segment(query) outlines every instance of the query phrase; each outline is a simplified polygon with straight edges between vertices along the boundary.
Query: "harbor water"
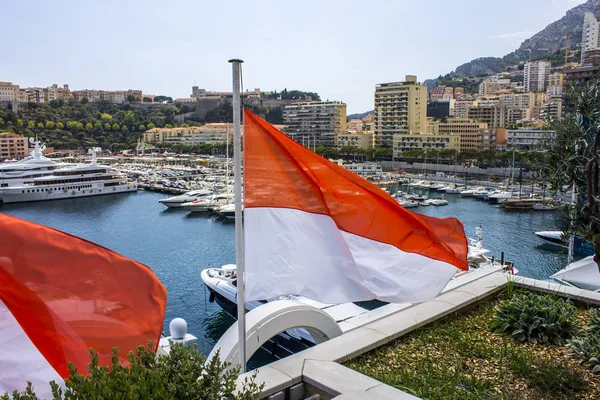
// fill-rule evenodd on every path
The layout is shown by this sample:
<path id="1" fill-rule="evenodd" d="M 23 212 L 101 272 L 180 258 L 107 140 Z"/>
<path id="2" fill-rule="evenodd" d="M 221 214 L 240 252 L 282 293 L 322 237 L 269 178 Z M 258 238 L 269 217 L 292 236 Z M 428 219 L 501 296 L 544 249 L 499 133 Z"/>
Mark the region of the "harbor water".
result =
<path id="1" fill-rule="evenodd" d="M 199 349 L 207 355 L 218 339 L 234 321 L 215 304 L 208 301 L 208 294 L 199 276 L 202 269 L 235 262 L 234 224 L 218 219 L 215 215 L 189 213 L 184 210 L 166 208 L 157 201 L 165 194 L 141 191 L 134 193 L 0 206 L 0 212 L 61 230 L 99 244 L 149 266 L 158 276 L 168 291 L 168 299 L 164 330 L 168 334 L 168 324 L 173 317 L 183 317 L 188 323 L 188 331 L 198 337 Z M 566 252 L 544 244 L 534 235 L 535 231 L 561 229 L 565 223 L 565 216 L 560 212 L 512 212 L 473 198 L 464 198 L 432 191 L 430 197 L 443 197 L 449 200 L 448 206 L 415 207 L 412 211 L 438 217 L 454 217 L 463 222 L 468 237 L 475 237 L 476 226 L 483 226 L 484 247 L 490 249 L 492 254 L 498 257 L 504 252 L 506 260 L 514 262 L 521 275 L 538 279 L 545 279 L 565 265 L 567 257 Z"/>

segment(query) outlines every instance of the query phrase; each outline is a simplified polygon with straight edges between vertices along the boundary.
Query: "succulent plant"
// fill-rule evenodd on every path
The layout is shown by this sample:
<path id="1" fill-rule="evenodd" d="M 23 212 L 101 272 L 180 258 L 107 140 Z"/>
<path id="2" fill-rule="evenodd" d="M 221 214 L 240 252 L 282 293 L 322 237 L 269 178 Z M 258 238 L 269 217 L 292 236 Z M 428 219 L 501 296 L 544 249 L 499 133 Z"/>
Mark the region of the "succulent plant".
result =
<path id="1" fill-rule="evenodd" d="M 497 308 L 494 316 L 490 324 L 490 328 L 493 332 L 501 334 L 511 334 L 516 341 L 528 341 L 534 343 L 550 343 L 561 345 L 570 337 L 576 326 L 577 322 L 575 308 L 571 302 L 550 296 L 533 293 L 517 293 L 507 300 L 502 301 Z"/>

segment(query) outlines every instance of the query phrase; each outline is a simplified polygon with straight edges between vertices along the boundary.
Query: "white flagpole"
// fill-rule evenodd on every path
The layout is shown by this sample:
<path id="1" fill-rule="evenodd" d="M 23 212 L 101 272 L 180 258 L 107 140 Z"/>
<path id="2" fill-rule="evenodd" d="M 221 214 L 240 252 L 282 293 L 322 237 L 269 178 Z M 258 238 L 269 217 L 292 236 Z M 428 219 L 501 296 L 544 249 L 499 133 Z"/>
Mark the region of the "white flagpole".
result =
<path id="1" fill-rule="evenodd" d="M 245 292 L 245 283 L 243 246 L 242 205 L 241 200 L 242 192 L 241 165 L 241 131 L 240 82 L 240 67 L 243 61 L 239 59 L 232 59 L 228 61 L 232 64 L 233 76 L 233 126 L 234 162 L 234 185 L 235 219 L 236 253 L 237 279 L 237 295 L 238 333 L 240 364 L 240 373 L 246 372 L 246 349 Z"/>

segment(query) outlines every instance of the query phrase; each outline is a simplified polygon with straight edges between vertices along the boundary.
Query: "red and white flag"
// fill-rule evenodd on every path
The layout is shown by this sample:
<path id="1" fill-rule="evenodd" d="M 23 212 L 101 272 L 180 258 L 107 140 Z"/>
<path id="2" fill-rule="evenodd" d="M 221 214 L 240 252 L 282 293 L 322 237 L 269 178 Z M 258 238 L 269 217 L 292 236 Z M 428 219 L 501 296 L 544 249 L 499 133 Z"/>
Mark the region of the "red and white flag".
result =
<path id="1" fill-rule="evenodd" d="M 98 353 L 100 365 L 110 364 L 113 346 L 120 350 L 120 362 L 127 363 L 127 353 L 151 340 L 158 346 L 163 324 L 166 302 L 166 289 L 147 266 L 128 259 L 98 245 L 53 229 L 5 215 L 0 215 L 0 393 L 25 389 L 27 381 L 31 381 L 38 396 L 51 398 L 49 382 L 53 380 L 60 384 L 69 376 L 68 362 L 74 363 L 80 373 L 88 374 L 89 348 L 94 348 Z"/>
<path id="2" fill-rule="evenodd" d="M 390 302 L 421 302 L 436 296 L 458 270 L 468 270 L 467 258 L 468 246 L 462 224 L 455 218 L 439 219 L 415 214 L 405 209 L 379 187 L 306 149 L 252 113 L 244 111 L 244 238 L 246 282 L 246 301 L 261 300 L 289 294 L 296 294 L 327 303 L 336 303 L 377 299 Z"/>

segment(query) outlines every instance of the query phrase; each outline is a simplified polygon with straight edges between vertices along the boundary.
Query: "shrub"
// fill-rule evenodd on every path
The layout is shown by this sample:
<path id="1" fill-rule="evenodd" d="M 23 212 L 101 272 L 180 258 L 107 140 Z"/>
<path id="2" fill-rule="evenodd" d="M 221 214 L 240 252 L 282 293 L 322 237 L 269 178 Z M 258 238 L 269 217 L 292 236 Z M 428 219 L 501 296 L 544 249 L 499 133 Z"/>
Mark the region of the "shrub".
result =
<path id="1" fill-rule="evenodd" d="M 528 341 L 534 343 L 552 343 L 560 345 L 571 335 L 576 325 L 575 307 L 568 301 L 550 296 L 533 293 L 518 293 L 500 303 L 490 324 L 491 330 L 496 333 L 509 333 L 518 341 Z"/>
<path id="2" fill-rule="evenodd" d="M 593 372 L 596 373 L 600 372 L 600 338 L 596 335 L 588 333 L 582 336 L 574 338 L 568 342 L 568 344 L 572 352 L 579 356 L 584 364 L 588 364 L 593 366 Z"/>
<path id="3" fill-rule="evenodd" d="M 74 365 L 69 363 L 70 377 L 65 383 L 65 388 L 61 388 L 54 382 L 50 382 L 54 400 L 105 399 L 131 400 L 136 399 L 178 399 L 185 400 L 199 399 L 214 400 L 229 399 L 250 400 L 256 398 L 263 386 L 255 383 L 255 376 L 245 380 L 240 392 L 236 392 L 236 381 L 238 377 L 239 368 L 227 369 L 230 363 L 222 363 L 218 355 L 204 365 L 205 357 L 198 351 L 197 346 L 189 348 L 181 344 L 172 344 L 169 356 L 158 356 L 151 350 L 154 348 L 150 342 L 147 347 L 139 346 L 134 353 L 130 352 L 128 356 L 130 366 L 119 365 L 117 357 L 118 353 L 114 348 L 111 366 L 99 366 L 97 354 L 92 348 L 90 352 L 89 376 L 80 375 Z M 30 383 L 23 392 L 13 392 L 12 397 L 16 400 L 37 400 Z M 10 400 L 9 394 L 0 395 L 0 400 Z"/>
<path id="4" fill-rule="evenodd" d="M 572 353 L 576 354 L 581 359 L 582 363 L 592 366 L 594 374 L 600 372 L 600 309 L 592 309 L 590 312 L 590 317 L 587 324 L 584 328 L 584 334 L 569 341 L 568 344 L 571 349 Z"/>

